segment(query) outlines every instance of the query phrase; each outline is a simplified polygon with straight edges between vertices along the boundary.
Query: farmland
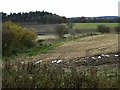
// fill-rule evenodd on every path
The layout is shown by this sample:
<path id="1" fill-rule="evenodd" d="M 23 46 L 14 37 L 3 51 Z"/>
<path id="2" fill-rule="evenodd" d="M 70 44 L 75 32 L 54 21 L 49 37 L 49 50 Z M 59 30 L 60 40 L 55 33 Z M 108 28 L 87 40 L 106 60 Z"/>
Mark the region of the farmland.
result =
<path id="1" fill-rule="evenodd" d="M 23 56 L 16 59 L 16 61 L 10 61 L 4 62 L 3 68 L 4 72 L 3 83 L 3 87 L 19 87 L 36 88 L 34 87 L 41 88 L 78 88 L 76 87 L 83 88 L 117 88 L 119 84 L 118 83 L 118 66 L 117 66 L 119 61 L 118 56 L 119 56 L 118 51 L 118 35 L 116 34 L 104 34 L 102 35 L 89 36 L 82 38 L 72 39 L 67 41 L 63 41 L 57 48 L 48 53 L 39 55 L 40 54 L 33 56 L 29 57 Z M 5 81 L 7 78 L 7 82 Z"/>
<path id="2" fill-rule="evenodd" d="M 75 26 L 74 24 L 73 28 L 82 29 L 87 29 L 94 28 L 92 29 L 97 28 L 97 25 L 105 25 L 110 27 L 114 27 L 118 26 L 118 23 L 75 23 Z M 54 29 L 57 24 L 40 24 L 42 25 L 38 24 L 24 24 L 22 25 L 28 28 L 35 28 L 37 30 L 48 30 L 48 31 L 52 29 Z"/>
<path id="3" fill-rule="evenodd" d="M 110 27 L 114 27 L 118 26 L 118 23 L 75 23 L 74 27 L 72 28 L 84 29 L 88 29 L 92 28 L 93 29 L 97 28 L 97 25 L 105 25 Z"/>
<path id="4" fill-rule="evenodd" d="M 73 27 L 73 29 L 77 29 L 83 33 L 96 33 L 96 32 L 97 25 L 105 25 L 111 27 L 111 28 L 114 33 L 114 27 L 117 27 L 118 25 L 118 23 L 75 23 Z M 52 34 L 52 35 L 55 34 L 55 30 L 54 29 L 56 26 L 57 25 L 59 24 L 40 24 L 42 25 L 36 24 L 23 24 L 22 26 L 26 27 L 27 28 L 31 28 L 35 29 L 37 33 Z M 71 31 L 76 33 L 75 30 L 73 30 Z"/>
<path id="5" fill-rule="evenodd" d="M 42 39 L 50 43 L 37 44 L 37 46 L 27 50 L 28 49 L 23 50 L 26 52 L 19 54 L 17 56 L 13 58 L 8 58 L 10 57 L 5 58 L 3 62 L 3 88 L 12 88 L 16 87 L 16 88 L 20 87 L 25 88 L 25 87 L 30 88 L 117 88 L 119 84 L 118 80 L 119 76 L 118 72 L 119 54 L 119 36 L 120 34 L 114 33 L 107 33 L 102 34 L 97 32 L 96 34 L 91 34 L 96 31 L 96 26 L 105 23 L 88 23 L 82 23 L 76 24 L 74 26 L 73 32 L 75 28 L 81 29 L 85 32 L 84 33 L 82 32 L 78 34 L 77 33 L 73 36 L 66 38 L 59 38 L 55 35 L 55 31 L 54 28 L 57 24 L 43 25 L 22 25 L 25 27 L 29 28 L 33 28 L 38 32 L 39 32 L 46 35 L 39 35 L 37 39 Z M 111 27 L 111 28 L 117 26 L 117 23 L 107 23 L 105 24 Z M 90 31 L 90 34 L 86 33 Z"/>

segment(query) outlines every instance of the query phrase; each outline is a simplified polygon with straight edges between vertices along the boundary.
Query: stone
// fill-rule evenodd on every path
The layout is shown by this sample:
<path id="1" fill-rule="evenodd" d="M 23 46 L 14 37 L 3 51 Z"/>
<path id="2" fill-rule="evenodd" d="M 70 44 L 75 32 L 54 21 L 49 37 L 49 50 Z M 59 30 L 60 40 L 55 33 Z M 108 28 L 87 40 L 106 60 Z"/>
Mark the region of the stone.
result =
<path id="1" fill-rule="evenodd" d="M 56 63 L 57 61 L 58 60 L 54 60 L 53 62 L 52 60 L 52 63 Z"/>
<path id="2" fill-rule="evenodd" d="M 115 55 L 113 56 L 118 57 L 120 55 Z"/>
<path id="3" fill-rule="evenodd" d="M 110 57 L 110 55 L 105 55 L 106 57 Z"/>
<path id="4" fill-rule="evenodd" d="M 101 57 L 102 56 L 98 56 L 99 60 Z"/>
<path id="5" fill-rule="evenodd" d="M 62 61 L 62 60 L 58 60 L 57 63 L 63 62 Z"/>
<path id="6" fill-rule="evenodd" d="M 37 61 L 33 64 L 37 64 L 42 62 L 42 60 L 38 60 L 40 61 Z"/>

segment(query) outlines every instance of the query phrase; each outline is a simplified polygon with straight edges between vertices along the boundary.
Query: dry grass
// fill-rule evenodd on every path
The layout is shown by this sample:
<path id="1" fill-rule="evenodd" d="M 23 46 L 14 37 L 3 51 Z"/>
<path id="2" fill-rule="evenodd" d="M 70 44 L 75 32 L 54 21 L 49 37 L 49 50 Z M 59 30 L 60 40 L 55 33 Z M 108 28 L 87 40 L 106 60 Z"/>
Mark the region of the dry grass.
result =
<path id="1" fill-rule="evenodd" d="M 89 37 L 88 37 L 75 41 L 73 41 L 65 43 L 57 48 L 56 50 L 49 54 L 44 54 L 39 57 L 44 60 L 48 60 L 58 58 L 67 60 L 76 58 L 77 57 L 83 57 L 88 56 L 95 55 L 103 53 L 108 53 L 117 52 L 118 50 L 118 34 L 102 34 L 104 35 L 100 35 Z"/>

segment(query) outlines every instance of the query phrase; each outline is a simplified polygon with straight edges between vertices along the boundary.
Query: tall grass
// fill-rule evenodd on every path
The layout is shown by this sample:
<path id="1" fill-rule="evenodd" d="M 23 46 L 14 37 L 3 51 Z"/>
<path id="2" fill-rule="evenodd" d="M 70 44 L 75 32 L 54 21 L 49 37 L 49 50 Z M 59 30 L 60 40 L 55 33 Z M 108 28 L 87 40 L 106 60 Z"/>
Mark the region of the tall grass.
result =
<path id="1" fill-rule="evenodd" d="M 12 63 L 8 61 L 5 64 L 4 62 L 3 74 L 2 87 L 5 88 L 117 88 L 119 84 L 118 81 L 117 76 L 110 77 L 105 73 L 101 74 L 103 75 L 98 75 L 98 69 L 94 67 L 92 67 L 89 69 L 83 72 L 77 70 L 76 67 L 77 66 L 72 65 L 68 65 L 70 66 L 66 68 L 70 70 L 65 70 L 65 68 L 61 65 L 59 64 L 55 65 L 47 63 L 40 63 L 36 65 L 35 65 L 32 63 L 25 64 L 23 63 L 17 62 L 19 63 Z"/>

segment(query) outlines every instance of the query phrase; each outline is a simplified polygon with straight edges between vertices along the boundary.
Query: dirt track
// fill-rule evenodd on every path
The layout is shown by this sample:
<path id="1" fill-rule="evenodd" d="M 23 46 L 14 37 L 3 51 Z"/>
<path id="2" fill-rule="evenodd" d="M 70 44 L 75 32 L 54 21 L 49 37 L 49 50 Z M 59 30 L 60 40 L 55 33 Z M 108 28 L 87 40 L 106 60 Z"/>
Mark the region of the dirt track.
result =
<path id="1" fill-rule="evenodd" d="M 102 34 L 104 35 L 100 35 L 88 37 L 75 41 L 72 41 L 64 44 L 58 47 L 57 49 L 50 53 L 41 55 L 36 55 L 38 56 L 33 57 L 33 60 L 40 60 L 40 59 L 44 60 L 59 59 L 68 60 L 76 58 L 84 57 L 89 56 L 91 56 L 104 53 L 111 53 L 111 52 L 113 53 L 118 51 L 118 35 L 116 34 Z"/>

